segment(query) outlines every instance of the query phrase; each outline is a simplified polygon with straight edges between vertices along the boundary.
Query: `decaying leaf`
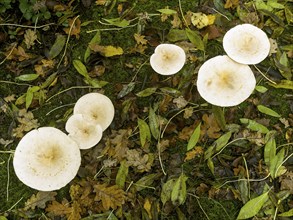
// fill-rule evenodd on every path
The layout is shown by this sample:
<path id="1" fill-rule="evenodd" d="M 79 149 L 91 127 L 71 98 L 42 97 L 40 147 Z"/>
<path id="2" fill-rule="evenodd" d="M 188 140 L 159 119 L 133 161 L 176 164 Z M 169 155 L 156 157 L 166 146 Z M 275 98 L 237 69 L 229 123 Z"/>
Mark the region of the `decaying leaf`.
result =
<path id="1" fill-rule="evenodd" d="M 62 203 L 60 203 L 56 201 L 52 201 L 52 203 L 47 206 L 46 211 L 53 214 L 55 216 L 69 216 L 73 210 L 72 209 L 69 202 L 67 200 L 63 200 Z"/>
<path id="2" fill-rule="evenodd" d="M 97 184 L 93 186 L 94 188 L 94 192 L 96 193 L 95 200 L 96 201 L 101 201 L 104 209 L 106 210 L 110 210 L 110 208 L 115 210 L 116 209 L 124 204 L 126 196 L 125 197 L 125 193 L 119 186 L 115 185 L 108 187 L 107 184 Z"/>
<path id="3" fill-rule="evenodd" d="M 17 119 L 19 123 L 17 127 L 13 129 L 13 136 L 19 138 L 23 137 L 25 133 L 29 131 L 38 127 L 39 127 L 39 124 L 37 119 L 34 119 L 34 116 L 32 112 L 25 109 L 21 109 L 18 113 Z"/>
<path id="4" fill-rule="evenodd" d="M 106 57 L 110 57 L 120 55 L 124 54 L 123 53 L 123 49 L 120 47 L 116 47 L 109 45 L 111 46 L 103 46 L 96 44 L 90 44 L 89 46 L 91 50 L 95 52 L 99 52 L 102 55 Z"/>
<path id="5" fill-rule="evenodd" d="M 29 59 L 33 57 L 31 54 L 25 52 L 24 48 L 20 46 L 16 47 L 18 48 L 14 47 L 11 52 L 10 50 L 4 53 L 7 57 L 8 60 L 23 61 Z"/>
<path id="6" fill-rule="evenodd" d="M 33 46 L 35 45 L 35 41 L 37 40 L 37 36 L 36 31 L 29 29 L 27 29 L 24 35 L 24 41 L 27 47 L 27 49 L 29 49 Z"/>
<path id="7" fill-rule="evenodd" d="M 236 8 L 238 6 L 239 2 L 239 0 L 226 0 L 226 2 L 224 6 L 226 8 Z"/>
<path id="8" fill-rule="evenodd" d="M 150 154 L 145 154 L 142 156 L 140 152 L 138 150 L 134 149 L 130 150 L 128 150 L 127 153 L 126 157 L 127 159 L 127 164 L 128 166 L 132 166 L 137 168 L 139 172 L 149 171 L 150 170 L 154 159 L 153 155 L 149 153 Z"/>
<path id="9" fill-rule="evenodd" d="M 25 210 L 32 209 L 33 211 L 36 207 L 44 209 L 46 207 L 46 203 L 50 201 L 54 201 L 57 194 L 56 192 L 41 192 L 41 191 L 36 194 L 33 194 L 25 203 L 24 211 Z"/>
<path id="10" fill-rule="evenodd" d="M 75 19 L 77 20 L 72 19 L 68 19 L 68 23 L 69 27 L 63 29 L 67 35 L 68 34 L 75 36 L 78 40 L 79 38 L 80 31 L 81 27 L 81 22 L 79 18 Z"/>
<path id="11" fill-rule="evenodd" d="M 193 149 L 187 152 L 186 151 L 186 156 L 184 160 L 185 161 L 191 160 L 195 158 L 196 157 L 201 156 L 204 152 L 203 148 L 199 146 L 198 146 Z"/>
<path id="12" fill-rule="evenodd" d="M 203 136 L 207 135 L 210 138 L 215 139 L 219 137 L 220 137 L 221 134 L 219 133 L 221 129 L 220 128 L 213 114 L 210 115 L 204 114 L 202 118 L 203 122 L 202 126 L 201 127 L 201 135 Z"/>

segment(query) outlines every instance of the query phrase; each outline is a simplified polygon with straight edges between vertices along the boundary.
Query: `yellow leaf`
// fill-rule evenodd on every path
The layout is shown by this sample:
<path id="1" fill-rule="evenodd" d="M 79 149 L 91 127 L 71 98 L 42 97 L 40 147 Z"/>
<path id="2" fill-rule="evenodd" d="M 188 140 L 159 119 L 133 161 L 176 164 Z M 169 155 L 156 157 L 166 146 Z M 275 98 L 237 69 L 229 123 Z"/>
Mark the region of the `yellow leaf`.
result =
<path id="1" fill-rule="evenodd" d="M 208 25 L 210 25 L 214 24 L 214 23 L 216 16 L 214 15 L 207 15 L 208 19 Z"/>
<path id="2" fill-rule="evenodd" d="M 135 33 L 134 36 L 135 40 L 137 44 L 142 44 L 143 45 L 147 44 L 147 40 L 146 40 L 144 35 L 142 35 Z"/>
<path id="3" fill-rule="evenodd" d="M 110 57 L 118 55 L 122 55 L 123 53 L 123 49 L 121 47 L 107 46 L 103 46 L 95 44 L 90 44 L 89 46 L 91 50 L 95 51 L 93 52 L 98 52 L 102 55 L 106 57 Z"/>
<path id="4" fill-rule="evenodd" d="M 115 209 L 118 207 L 122 206 L 123 203 L 124 205 L 125 199 L 125 193 L 118 185 L 114 185 L 109 187 L 107 187 L 107 184 L 97 184 L 93 186 L 93 187 L 96 194 L 94 201 L 101 201 L 102 203 L 102 205 L 105 210 L 106 211 L 111 209 Z"/>
<path id="5" fill-rule="evenodd" d="M 151 208 L 152 205 L 149 199 L 150 198 L 146 198 L 144 204 L 144 208 L 147 212 L 150 219 L 152 219 Z"/>

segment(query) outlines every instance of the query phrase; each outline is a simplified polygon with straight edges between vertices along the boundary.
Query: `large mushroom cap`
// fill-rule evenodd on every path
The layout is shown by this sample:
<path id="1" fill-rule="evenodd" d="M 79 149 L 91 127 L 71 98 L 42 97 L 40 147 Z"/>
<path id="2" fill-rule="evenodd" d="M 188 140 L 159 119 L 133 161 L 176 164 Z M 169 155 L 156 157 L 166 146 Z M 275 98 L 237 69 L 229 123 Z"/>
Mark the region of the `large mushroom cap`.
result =
<path id="1" fill-rule="evenodd" d="M 101 126 L 90 121 L 88 118 L 81 114 L 73 114 L 67 121 L 65 127 L 66 131 L 70 134 L 68 136 L 74 140 L 79 145 L 80 149 L 88 149 L 94 146 L 101 140 L 103 131 Z"/>
<path id="2" fill-rule="evenodd" d="M 98 124 L 102 127 L 103 131 L 110 125 L 114 117 L 115 110 L 112 102 L 108 97 L 102 94 L 98 93 L 88 93 L 80 98 L 75 104 L 73 113 L 76 114 L 82 114 L 90 119 L 93 123 Z"/>
<path id="3" fill-rule="evenodd" d="M 172 44 L 161 44 L 156 47 L 156 48 L 153 55 L 150 58 L 150 63 L 153 69 L 158 73 L 162 75 L 171 75 L 176 73 L 181 70 L 184 65 L 186 58 L 186 56 L 184 50 L 180 47 L 176 45 Z"/>
<path id="4" fill-rule="evenodd" d="M 60 189 L 70 182 L 76 175 L 80 166 L 81 160 L 80 151 L 78 145 L 63 132 L 53 127 L 44 127 L 28 132 L 20 141 L 15 151 L 13 162 L 15 172 L 18 178 L 25 184 L 32 188 L 42 191 L 50 191 Z"/>
<path id="5" fill-rule="evenodd" d="M 226 106 L 234 106 L 239 104 L 248 98 L 253 91 L 255 87 L 256 82 L 255 77 L 252 71 L 248 65 L 238 63 L 230 59 L 228 56 L 224 55 L 225 56 L 217 56 L 210 59 L 205 62 L 200 68 L 198 73 L 197 86 L 198 91 L 203 98 L 208 102 L 214 105 L 225 107 Z"/>
<path id="6" fill-rule="evenodd" d="M 257 27 L 253 25 L 249 24 L 242 24 L 236 26 L 228 31 L 224 36 L 223 41 L 223 45 L 224 49 L 229 57 L 237 62 L 245 64 L 255 64 L 259 63 L 265 59 L 268 55 L 270 51 L 270 43 L 268 38 L 264 31 Z"/>

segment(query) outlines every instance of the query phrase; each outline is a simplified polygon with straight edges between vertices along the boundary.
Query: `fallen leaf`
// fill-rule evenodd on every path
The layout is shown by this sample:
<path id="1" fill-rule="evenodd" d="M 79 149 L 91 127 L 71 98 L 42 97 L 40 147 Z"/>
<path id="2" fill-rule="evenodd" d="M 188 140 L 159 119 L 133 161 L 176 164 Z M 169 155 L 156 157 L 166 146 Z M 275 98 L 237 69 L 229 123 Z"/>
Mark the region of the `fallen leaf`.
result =
<path id="1" fill-rule="evenodd" d="M 104 211 L 110 210 L 110 208 L 115 210 L 116 209 L 124 204 L 126 196 L 125 197 L 125 193 L 119 186 L 115 185 L 108 187 L 107 184 L 97 184 L 93 186 L 95 194 L 96 194 L 95 199 L 95 201 L 101 201 L 104 209 L 106 210 Z"/>
<path id="2" fill-rule="evenodd" d="M 79 38 L 80 30 L 81 26 L 81 22 L 79 18 L 78 17 L 75 21 L 75 23 L 74 20 L 75 19 L 68 19 L 68 23 L 69 27 L 63 29 L 67 35 L 68 33 L 69 35 L 69 31 L 71 36 L 72 35 L 76 37 L 78 40 Z M 74 23 L 73 25 L 73 21 Z"/>
<path id="3" fill-rule="evenodd" d="M 239 0 L 226 0 L 226 2 L 224 6 L 224 8 L 229 9 L 227 8 L 232 8 L 232 9 L 237 7 L 239 4 Z"/>
<path id="4" fill-rule="evenodd" d="M 27 48 L 28 49 L 29 49 L 33 46 L 35 45 L 35 41 L 37 40 L 37 36 L 36 31 L 30 30 L 32 29 L 27 29 L 24 35 L 24 43 L 26 44 Z"/>
<path id="5" fill-rule="evenodd" d="M 50 201 L 54 201 L 57 194 L 56 192 L 43 192 L 41 191 L 36 194 L 33 194 L 25 203 L 24 211 L 25 209 L 25 211 L 29 209 L 30 209 L 34 210 L 36 207 L 44 209 L 46 207 L 46 203 Z"/>
<path id="6" fill-rule="evenodd" d="M 123 53 L 123 49 L 121 47 L 107 46 L 103 46 L 96 44 L 90 44 L 89 46 L 91 50 L 95 51 L 93 52 L 98 52 L 102 55 L 106 57 L 110 57 L 120 55 L 124 54 Z"/>
<path id="7" fill-rule="evenodd" d="M 70 215 L 73 210 L 71 206 L 70 208 L 70 204 L 67 200 L 63 200 L 62 203 L 60 203 L 56 201 L 52 201 L 52 203 L 47 206 L 46 211 L 53 214 L 55 216 L 66 216 Z"/>
<path id="8" fill-rule="evenodd" d="M 137 44 L 142 44 L 143 45 L 147 44 L 147 40 L 146 40 L 144 35 L 139 34 L 135 33 L 134 36 L 135 40 Z"/>
<path id="9" fill-rule="evenodd" d="M 195 148 L 190 151 L 189 151 L 186 153 L 184 161 L 188 161 L 194 159 L 196 157 L 201 156 L 204 152 L 203 148 L 199 146 L 196 146 Z"/>

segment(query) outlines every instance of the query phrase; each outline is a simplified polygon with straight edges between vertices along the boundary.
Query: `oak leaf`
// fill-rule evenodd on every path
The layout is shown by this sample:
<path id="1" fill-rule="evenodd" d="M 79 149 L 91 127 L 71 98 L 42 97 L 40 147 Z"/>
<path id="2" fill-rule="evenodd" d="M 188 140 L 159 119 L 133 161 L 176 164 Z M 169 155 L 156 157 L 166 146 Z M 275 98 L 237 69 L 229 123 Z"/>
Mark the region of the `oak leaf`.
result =
<path id="1" fill-rule="evenodd" d="M 7 57 L 8 60 L 22 61 L 32 58 L 32 55 L 28 53 L 26 53 L 24 49 L 22 48 L 24 47 L 19 46 L 16 48 L 15 46 L 10 52 L 10 50 L 4 53 Z"/>
<path id="2" fill-rule="evenodd" d="M 93 186 L 93 187 L 96 194 L 94 201 L 101 201 L 102 203 L 103 208 L 106 210 L 115 209 L 123 205 L 125 201 L 125 192 L 117 185 L 115 185 L 108 187 L 107 184 L 97 184 Z"/>
<path id="3" fill-rule="evenodd" d="M 53 201 L 51 204 L 50 203 L 46 209 L 46 211 L 54 215 L 55 216 L 69 216 L 73 210 L 72 208 L 67 200 L 63 200 L 62 203 L 60 203 L 56 201 Z"/>
<path id="4" fill-rule="evenodd" d="M 35 41 L 37 40 L 37 36 L 36 31 L 30 30 L 32 29 L 27 29 L 24 35 L 24 43 L 26 44 L 27 48 L 28 49 L 29 49 L 33 46 L 35 45 Z"/>
<path id="5" fill-rule="evenodd" d="M 36 194 L 33 194 L 25 203 L 24 211 L 25 210 L 32 209 L 33 211 L 36 207 L 40 208 L 44 208 L 46 207 L 46 203 L 50 201 L 54 201 L 57 194 L 56 192 L 43 192 L 41 191 Z"/>
<path id="6" fill-rule="evenodd" d="M 146 40 L 144 35 L 142 35 L 135 33 L 134 36 L 134 38 L 137 44 L 142 44 L 143 45 L 147 44 L 147 40 Z"/>

